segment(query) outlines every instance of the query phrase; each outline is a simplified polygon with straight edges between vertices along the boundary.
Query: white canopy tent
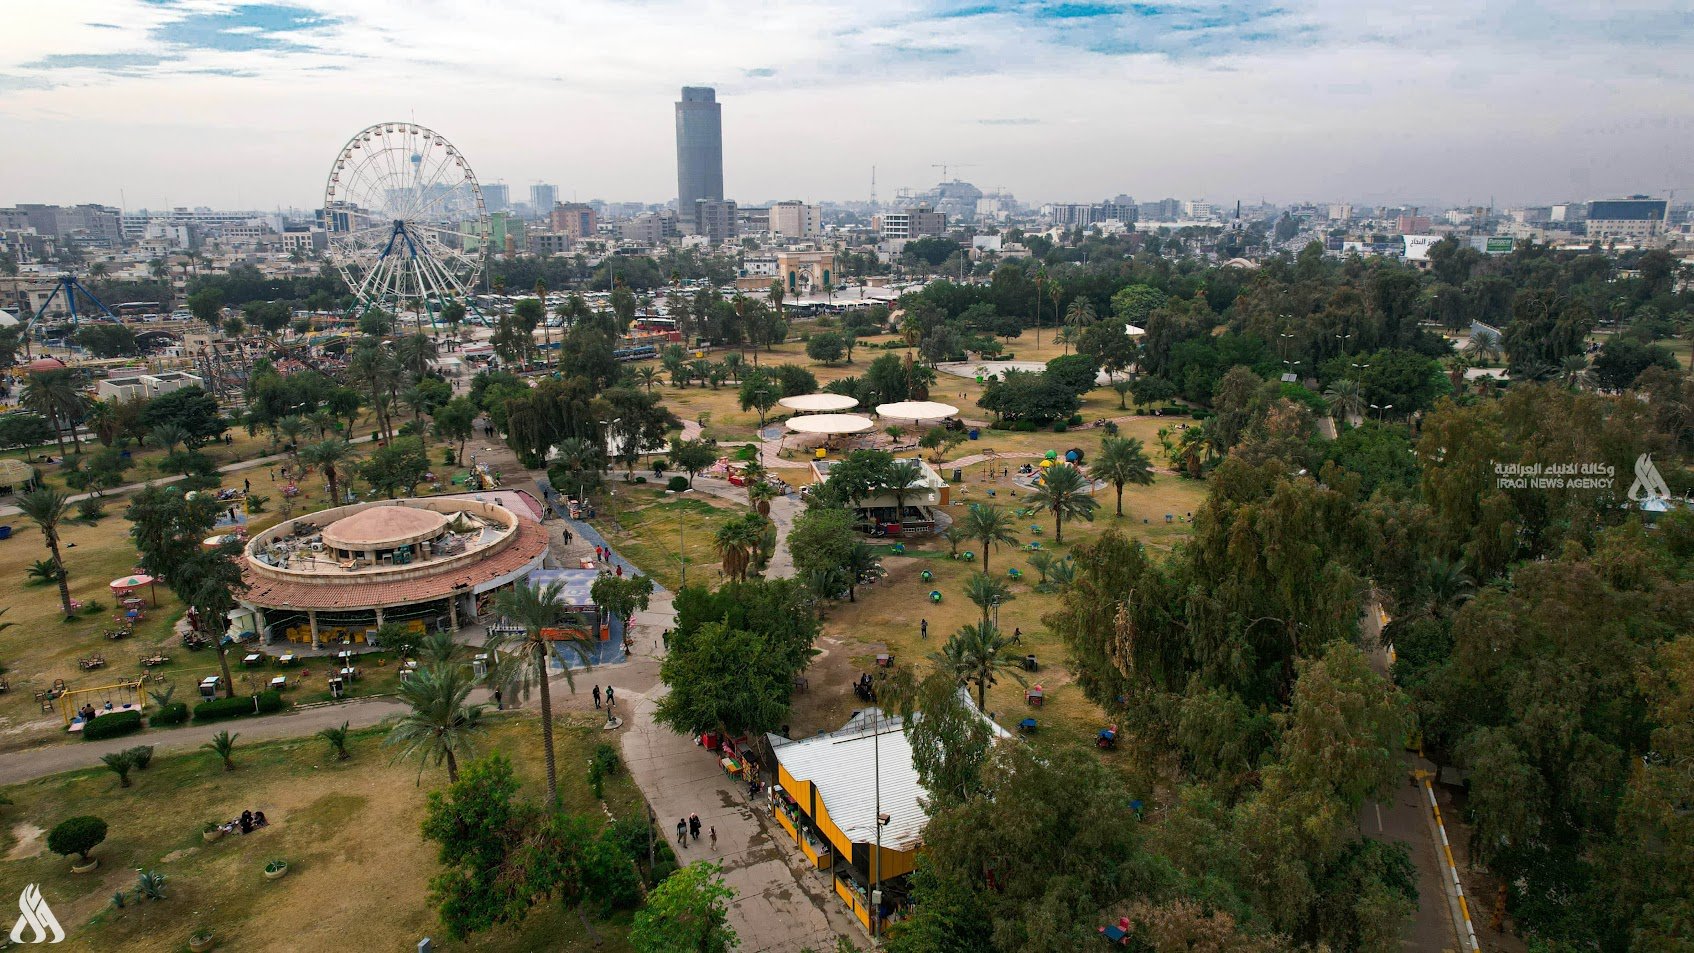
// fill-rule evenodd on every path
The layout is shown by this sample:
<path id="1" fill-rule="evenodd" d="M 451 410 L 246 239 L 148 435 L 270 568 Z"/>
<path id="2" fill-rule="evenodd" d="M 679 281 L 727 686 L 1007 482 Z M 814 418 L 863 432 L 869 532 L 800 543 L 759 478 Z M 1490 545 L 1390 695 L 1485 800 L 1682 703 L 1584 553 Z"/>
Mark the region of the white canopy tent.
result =
<path id="1" fill-rule="evenodd" d="M 869 418 L 860 414 L 819 413 L 802 415 L 790 418 L 784 423 L 789 433 L 784 435 L 781 445 L 785 447 L 789 434 L 797 434 L 823 438 L 821 443 L 827 447 L 835 440 L 875 429 L 876 424 Z"/>
<path id="2" fill-rule="evenodd" d="M 788 419 L 785 424 L 791 432 L 828 436 L 835 436 L 865 432 L 875 428 L 875 423 L 867 417 L 857 414 L 811 414 Z"/>
<path id="3" fill-rule="evenodd" d="M 953 405 L 929 401 L 903 401 L 878 405 L 876 409 L 879 416 L 900 420 L 922 421 L 927 420 L 942 420 L 957 414 L 959 409 Z"/>
<path id="4" fill-rule="evenodd" d="M 858 405 L 858 400 L 850 396 L 826 393 L 815 393 L 782 398 L 778 403 L 785 408 L 802 413 L 828 413 L 848 410 Z"/>

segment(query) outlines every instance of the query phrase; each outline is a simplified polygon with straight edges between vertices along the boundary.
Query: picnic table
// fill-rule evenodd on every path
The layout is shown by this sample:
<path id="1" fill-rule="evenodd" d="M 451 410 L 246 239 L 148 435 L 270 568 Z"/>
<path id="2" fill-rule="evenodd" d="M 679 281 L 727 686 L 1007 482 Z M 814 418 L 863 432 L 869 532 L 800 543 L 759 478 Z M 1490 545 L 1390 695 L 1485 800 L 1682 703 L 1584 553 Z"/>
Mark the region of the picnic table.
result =
<path id="1" fill-rule="evenodd" d="M 1021 719 L 1017 726 L 1020 732 L 1027 733 L 1032 733 L 1036 731 L 1038 726 L 1037 720 L 1032 717 Z"/>
<path id="2" fill-rule="evenodd" d="M 142 657 L 141 664 L 145 667 L 150 668 L 170 663 L 170 657 L 162 654 L 157 654 L 152 656 Z"/>
<path id="3" fill-rule="evenodd" d="M 105 658 L 101 655 L 93 656 L 79 659 L 79 665 L 84 670 L 92 670 L 104 667 L 107 663 Z"/>
<path id="4" fill-rule="evenodd" d="M 359 671 L 356 667 L 348 666 L 339 670 L 339 676 L 348 680 L 357 680 L 359 677 Z"/>
<path id="5" fill-rule="evenodd" d="M 295 664 L 297 657 L 294 653 L 287 653 L 278 657 L 277 662 L 279 666 L 287 666 Z"/>
<path id="6" fill-rule="evenodd" d="M 1041 707 L 1044 702 L 1044 690 L 1041 686 L 1035 685 L 1026 690 L 1026 703 L 1033 707 Z"/>
<path id="7" fill-rule="evenodd" d="M 270 687 L 275 690 L 281 690 L 287 687 L 287 676 L 277 675 L 270 680 Z"/>
<path id="8" fill-rule="evenodd" d="M 876 654 L 876 662 L 877 666 L 886 668 L 894 666 L 894 656 L 891 654 Z"/>
<path id="9" fill-rule="evenodd" d="M 243 661 L 243 665 L 250 667 L 259 665 L 262 661 L 263 657 L 260 653 L 249 653 L 244 656 Z"/>

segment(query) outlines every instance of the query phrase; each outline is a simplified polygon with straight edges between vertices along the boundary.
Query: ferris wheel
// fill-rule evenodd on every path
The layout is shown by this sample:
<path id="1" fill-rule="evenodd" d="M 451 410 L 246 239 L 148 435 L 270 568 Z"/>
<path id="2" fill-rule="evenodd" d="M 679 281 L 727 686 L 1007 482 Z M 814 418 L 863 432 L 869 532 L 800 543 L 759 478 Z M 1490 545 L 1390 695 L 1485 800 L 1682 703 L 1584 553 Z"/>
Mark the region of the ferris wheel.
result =
<path id="1" fill-rule="evenodd" d="M 489 219 L 476 176 L 460 152 L 440 134 L 412 122 L 386 122 L 363 129 L 344 145 L 331 167 L 325 187 L 324 210 L 329 256 L 362 307 L 429 312 L 431 323 L 442 305 L 453 300 L 468 301 L 482 270 L 489 232 Z"/>

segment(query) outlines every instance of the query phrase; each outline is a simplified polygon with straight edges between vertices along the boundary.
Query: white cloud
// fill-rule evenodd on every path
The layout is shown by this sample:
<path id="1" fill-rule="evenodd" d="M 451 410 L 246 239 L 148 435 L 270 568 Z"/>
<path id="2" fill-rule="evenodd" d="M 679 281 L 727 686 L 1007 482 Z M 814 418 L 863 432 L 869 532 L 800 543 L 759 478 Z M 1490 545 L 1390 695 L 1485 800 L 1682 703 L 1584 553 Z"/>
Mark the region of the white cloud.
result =
<path id="1" fill-rule="evenodd" d="M 881 194 L 934 182 L 932 163 L 968 164 L 963 176 L 1035 201 L 1116 195 L 1294 199 L 1304 197 L 1527 201 L 1684 186 L 1673 171 L 1694 142 L 1687 56 L 1694 20 L 1683 4 L 1400 4 L 1393 7 L 1324 0 L 1292 10 L 1260 4 L 1202 2 L 1107 13 L 1120 4 L 1000 2 L 578 0 L 469 4 L 422 0 L 279 0 L 274 4 L 92 0 L 8 14 L 9 41 L 0 51 L 0 107 L 13 147 L 0 152 L 0 201 L 116 201 L 121 188 L 129 204 L 314 204 L 330 159 L 349 134 L 380 119 L 416 119 L 454 139 L 485 180 L 556 182 L 568 196 L 663 200 L 675 190 L 672 103 L 681 84 L 716 84 L 725 113 L 726 189 L 738 199 L 863 197 L 876 164 Z"/>

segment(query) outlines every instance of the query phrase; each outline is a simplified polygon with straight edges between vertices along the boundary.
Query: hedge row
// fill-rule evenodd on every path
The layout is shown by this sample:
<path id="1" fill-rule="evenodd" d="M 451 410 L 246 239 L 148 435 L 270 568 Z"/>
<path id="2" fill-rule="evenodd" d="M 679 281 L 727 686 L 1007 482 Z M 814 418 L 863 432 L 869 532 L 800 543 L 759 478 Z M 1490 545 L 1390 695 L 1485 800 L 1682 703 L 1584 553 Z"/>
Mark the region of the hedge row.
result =
<path id="1" fill-rule="evenodd" d="M 88 741 L 117 737 L 136 732 L 142 728 L 142 716 L 140 710 L 129 710 L 102 715 L 85 724 L 81 733 L 83 740 Z"/>
<path id="2" fill-rule="evenodd" d="M 196 722 L 239 717 L 255 713 L 254 695 L 231 698 L 221 698 L 202 702 L 195 706 L 193 716 Z M 257 714 L 271 713 L 282 710 L 283 702 L 280 693 L 273 691 L 265 691 L 257 695 Z"/>
<path id="3" fill-rule="evenodd" d="M 149 723 L 153 726 L 168 726 L 177 725 L 187 721 L 189 717 L 189 710 L 186 702 L 174 701 L 158 709 L 149 718 Z"/>

